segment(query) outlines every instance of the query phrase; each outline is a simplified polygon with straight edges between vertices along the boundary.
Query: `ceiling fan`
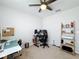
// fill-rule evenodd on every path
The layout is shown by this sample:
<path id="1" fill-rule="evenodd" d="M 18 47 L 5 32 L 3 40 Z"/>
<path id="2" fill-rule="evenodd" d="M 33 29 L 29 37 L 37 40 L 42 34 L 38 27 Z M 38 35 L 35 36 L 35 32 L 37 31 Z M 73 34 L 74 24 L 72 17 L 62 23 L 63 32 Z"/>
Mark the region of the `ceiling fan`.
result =
<path id="1" fill-rule="evenodd" d="M 40 6 L 39 12 L 43 11 L 41 10 L 46 10 L 47 9 L 51 11 L 52 11 L 52 8 L 49 6 L 48 5 L 56 1 L 57 0 L 47 0 L 49 1 L 45 0 L 40 0 L 40 4 L 31 4 L 28 6 Z"/>

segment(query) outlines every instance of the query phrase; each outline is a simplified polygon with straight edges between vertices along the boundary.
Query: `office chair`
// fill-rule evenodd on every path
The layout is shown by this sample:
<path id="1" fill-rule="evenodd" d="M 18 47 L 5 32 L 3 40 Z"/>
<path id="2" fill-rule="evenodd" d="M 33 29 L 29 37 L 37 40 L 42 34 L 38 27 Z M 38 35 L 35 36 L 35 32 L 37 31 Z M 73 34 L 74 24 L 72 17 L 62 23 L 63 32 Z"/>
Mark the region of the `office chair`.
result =
<path id="1" fill-rule="evenodd" d="M 17 51 L 19 52 L 15 52 L 13 55 L 14 58 L 22 55 L 22 51 Z M 22 40 L 21 39 L 17 42 L 19 45 L 20 47 L 22 44 Z"/>
<path id="2" fill-rule="evenodd" d="M 34 35 L 33 40 L 33 45 L 37 47 L 39 47 L 38 42 L 38 30 L 36 29 L 35 28 L 34 33 L 33 37 Z"/>
<path id="3" fill-rule="evenodd" d="M 41 35 L 40 43 L 41 42 L 43 43 L 39 45 L 44 47 L 42 48 L 45 48 L 45 46 L 49 47 L 47 43 L 48 41 L 48 37 L 47 30 L 43 30 L 43 35 Z"/>
<path id="4" fill-rule="evenodd" d="M 22 42 L 21 38 L 18 42 L 19 46 L 23 45 L 22 44 Z M 22 54 L 21 52 L 20 57 Z"/>

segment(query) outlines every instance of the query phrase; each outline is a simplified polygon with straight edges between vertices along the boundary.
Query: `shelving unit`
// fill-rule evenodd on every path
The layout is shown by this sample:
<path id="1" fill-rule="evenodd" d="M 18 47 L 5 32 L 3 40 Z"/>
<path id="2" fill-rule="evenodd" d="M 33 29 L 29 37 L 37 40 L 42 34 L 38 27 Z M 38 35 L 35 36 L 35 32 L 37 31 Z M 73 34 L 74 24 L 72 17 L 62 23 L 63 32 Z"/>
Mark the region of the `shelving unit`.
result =
<path id="1" fill-rule="evenodd" d="M 74 55 L 75 55 L 75 22 L 73 22 L 75 21 L 71 22 L 67 24 L 65 24 L 61 23 L 61 49 Z"/>

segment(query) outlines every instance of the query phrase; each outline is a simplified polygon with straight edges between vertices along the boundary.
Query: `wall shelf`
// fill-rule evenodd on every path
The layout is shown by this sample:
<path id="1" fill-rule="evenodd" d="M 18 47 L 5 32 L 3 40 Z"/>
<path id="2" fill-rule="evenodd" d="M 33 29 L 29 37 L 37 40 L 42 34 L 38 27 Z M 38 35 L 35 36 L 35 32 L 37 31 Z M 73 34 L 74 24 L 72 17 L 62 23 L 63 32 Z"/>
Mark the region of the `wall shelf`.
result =
<path id="1" fill-rule="evenodd" d="M 71 22 L 67 24 L 65 24 L 61 23 L 61 49 L 70 53 L 71 51 L 71 54 L 75 54 L 75 22 L 73 22 L 75 21 Z"/>

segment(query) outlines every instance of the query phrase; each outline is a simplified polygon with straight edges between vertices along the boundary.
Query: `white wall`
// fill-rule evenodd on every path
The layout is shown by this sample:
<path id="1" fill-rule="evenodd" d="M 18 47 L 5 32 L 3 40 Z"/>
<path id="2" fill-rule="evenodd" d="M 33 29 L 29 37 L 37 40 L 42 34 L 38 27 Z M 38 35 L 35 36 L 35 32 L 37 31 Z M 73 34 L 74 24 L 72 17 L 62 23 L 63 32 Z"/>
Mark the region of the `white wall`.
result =
<path id="1" fill-rule="evenodd" d="M 64 23 L 66 22 L 75 21 L 76 25 L 76 52 L 79 53 L 79 35 L 78 37 L 79 33 L 79 7 L 74 8 L 63 12 L 61 12 L 56 14 L 45 18 L 43 20 L 43 29 L 47 29 L 48 30 L 49 40 L 49 44 L 53 44 L 53 40 L 55 40 L 55 44 L 58 46 L 60 46 L 61 34 L 61 22 L 65 22 Z"/>
<path id="2" fill-rule="evenodd" d="M 34 29 L 40 29 L 42 24 L 41 25 L 41 20 L 40 19 L 35 17 L 35 16 L 27 14 L 28 13 L 23 13 L 19 11 L 8 8 L 1 6 L 0 7 L 1 11 L 0 16 L 0 26 L 5 27 L 6 26 L 10 27 L 14 27 L 15 29 L 15 37 L 18 39 L 22 39 L 23 41 L 23 45 L 25 42 L 29 42 L 32 43 L 33 33 Z"/>
<path id="3" fill-rule="evenodd" d="M 47 29 L 48 30 L 49 40 L 49 44 L 53 44 L 53 40 L 55 40 L 55 44 L 58 46 L 60 46 L 60 42 L 61 38 L 60 39 L 61 33 L 61 22 L 68 22 L 74 20 L 75 20 L 76 24 L 76 31 L 77 33 L 78 32 L 77 34 L 76 32 L 76 50 L 78 53 L 79 51 L 79 41 L 78 43 L 79 39 L 77 38 L 79 38 L 78 34 L 79 34 L 79 27 L 78 28 L 79 24 L 78 21 L 79 23 L 79 16 L 78 18 L 79 14 L 79 10 L 78 12 L 79 8 L 79 7 L 75 8 L 62 12 L 56 14 L 45 18 L 43 19 L 43 23 L 42 25 L 42 20 L 38 18 L 35 17 L 35 16 L 20 12 L 19 11 L 8 8 L 1 6 L 0 7 L 0 12 L 1 10 L 0 15 L 0 26 L 5 27 L 6 26 L 10 26 L 15 28 L 15 35 L 17 39 L 21 38 L 23 40 L 23 44 L 26 42 L 30 42 L 31 44 L 32 40 L 34 28 L 35 30 L 36 28 L 39 29 L 43 26 L 43 29 Z"/>

